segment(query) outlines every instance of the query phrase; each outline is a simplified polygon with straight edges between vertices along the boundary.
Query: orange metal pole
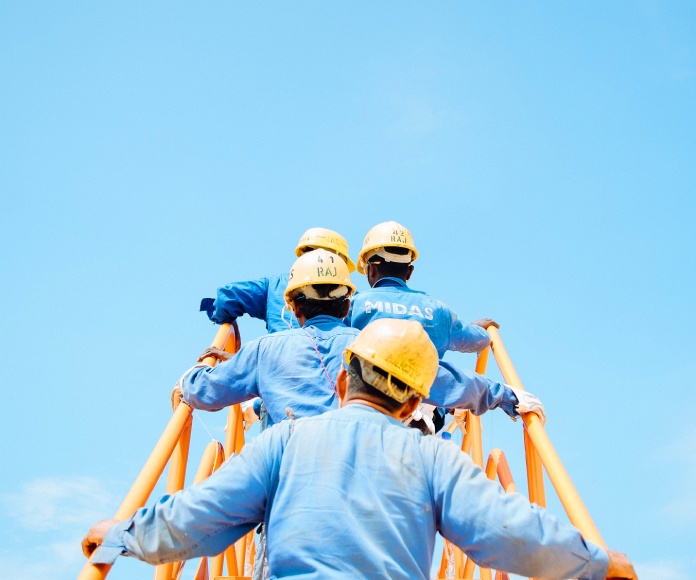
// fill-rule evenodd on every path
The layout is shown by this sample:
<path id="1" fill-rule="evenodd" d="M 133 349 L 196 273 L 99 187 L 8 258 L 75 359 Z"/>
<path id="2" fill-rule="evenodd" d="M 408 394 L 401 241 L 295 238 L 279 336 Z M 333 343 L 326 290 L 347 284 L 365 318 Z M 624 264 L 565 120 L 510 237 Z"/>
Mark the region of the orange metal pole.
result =
<path id="1" fill-rule="evenodd" d="M 486 468 L 486 474 L 488 478 L 494 480 L 497 475 L 501 485 L 507 493 L 513 493 L 517 491 L 506 457 L 502 450 L 498 449 L 494 449 L 490 452 Z"/>
<path id="2" fill-rule="evenodd" d="M 476 416 L 471 412 L 468 413 L 467 430 L 472 432 L 472 459 L 476 465 L 483 468 L 483 452 L 482 429 L 480 417 Z M 475 368 L 475 372 L 481 374 L 485 374 L 490 349 L 486 348 L 478 356 Z"/>
<path id="3" fill-rule="evenodd" d="M 199 483 L 211 475 L 221 464 L 224 459 L 224 450 L 220 442 L 216 441 L 210 441 L 206 447 L 197 471 L 194 477 L 193 484 Z"/>
<path id="4" fill-rule="evenodd" d="M 211 441 L 206 447 L 193 481 L 193 485 L 199 483 L 211 475 L 221 465 L 224 460 L 224 450 L 220 442 L 215 441 Z M 157 567 L 156 580 L 160 580 L 157 574 L 163 568 L 169 575 L 163 577 L 175 579 L 180 577 L 184 562 L 174 562 L 176 563 L 164 564 Z M 198 578 L 200 574 L 205 574 L 204 578 L 207 578 L 207 558 L 203 558 L 199 564 L 195 577 Z"/>
<path id="5" fill-rule="evenodd" d="M 476 465 L 483 468 L 482 431 L 480 418 L 474 415 L 471 411 L 467 411 L 466 418 L 466 432 L 462 444 L 462 451 L 468 454 L 471 449 L 472 459 Z M 463 552 L 455 547 L 456 572 L 458 577 L 465 579 L 472 579 L 476 565 L 472 559 L 467 556 L 465 562 Z M 489 352 L 489 347 L 478 354 L 475 371 L 480 374 L 484 374 L 486 370 Z M 483 576 L 484 570 L 480 569 Z"/>
<path id="6" fill-rule="evenodd" d="M 125 520 L 146 503 L 176 446 L 182 433 L 191 420 L 192 408 L 185 404 L 179 404 L 175 410 L 173 415 L 140 473 L 115 515 L 114 520 Z M 238 348 L 240 340 L 236 322 L 231 325 L 227 324 L 221 325 L 216 334 L 211 346 L 218 348 L 226 347 L 230 341 L 230 336 L 234 330 L 233 342 L 234 348 Z M 111 565 L 93 565 L 88 562 L 84 567 L 77 580 L 103 580 L 109 573 Z M 214 357 L 208 357 L 202 362 L 212 365 L 216 362 Z"/>
<path id="7" fill-rule="evenodd" d="M 525 430 L 524 443 L 527 471 L 529 498 L 531 503 L 535 503 L 542 507 L 546 507 L 542 462 L 534 446 L 527 436 Z M 506 383 L 516 388 L 524 390 L 522 383 L 508 355 L 497 328 L 490 326 L 487 330 L 491 338 L 491 348 Z"/>
<path id="8" fill-rule="evenodd" d="M 163 471 L 178 441 L 181 434 L 191 420 L 192 408 L 185 404 L 180 404 L 177 408 L 152 452 L 132 487 L 113 518 L 120 521 L 128 518 L 139 508 L 145 504 Z M 87 563 L 78 577 L 78 580 L 101 580 L 106 577 L 111 567 L 107 565 L 94 565 Z"/>
<path id="9" fill-rule="evenodd" d="M 189 421 L 181 435 L 169 462 L 169 470 L 166 488 L 166 494 L 172 494 L 184 488 L 185 477 L 191 434 L 192 421 Z M 168 563 L 156 566 L 155 574 L 154 576 L 155 580 L 172 580 L 174 577 L 175 563 Z"/>
<path id="10" fill-rule="evenodd" d="M 579 529 L 585 538 L 606 549 L 606 545 L 585 506 L 547 435 L 539 417 L 534 413 L 526 413 L 522 418 L 525 424 L 525 431 L 528 435 L 542 462 L 564 508 L 572 524 Z M 492 348 L 504 377 L 508 383 L 517 388 L 522 386 L 496 329 L 492 327 L 489 330 L 492 340 Z"/>
<path id="11" fill-rule="evenodd" d="M 224 559 L 225 553 L 224 552 L 215 556 L 210 559 L 210 578 L 215 578 L 223 575 L 223 569 Z"/>
<path id="12" fill-rule="evenodd" d="M 190 443 L 191 429 L 190 425 L 182 434 L 178 444 L 171 458 L 167 483 L 166 487 L 166 491 L 169 495 L 184 488 L 187 461 Z M 226 348 L 232 338 L 236 338 L 232 335 L 232 328 L 230 324 L 225 324 L 220 326 L 212 343 L 211 346 L 218 348 Z M 155 580 L 173 580 L 175 573 L 175 563 L 168 563 L 157 566 L 154 576 Z M 206 357 L 203 362 L 212 366 L 216 365 L 216 359 L 213 357 Z M 183 564 L 178 563 L 178 568 Z"/>

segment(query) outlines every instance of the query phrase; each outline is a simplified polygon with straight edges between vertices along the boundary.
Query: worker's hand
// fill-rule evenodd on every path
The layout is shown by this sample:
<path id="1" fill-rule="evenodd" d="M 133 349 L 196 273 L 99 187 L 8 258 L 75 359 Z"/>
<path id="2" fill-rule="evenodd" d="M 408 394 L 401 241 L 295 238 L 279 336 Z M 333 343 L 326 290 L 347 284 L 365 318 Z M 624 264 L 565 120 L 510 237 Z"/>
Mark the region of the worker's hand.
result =
<path id="1" fill-rule="evenodd" d="M 487 318 L 484 318 L 471 322 L 472 325 L 477 325 L 485 329 L 486 329 L 490 326 L 493 326 L 497 328 L 500 328 L 499 324 L 494 321 L 494 320 Z"/>
<path id="2" fill-rule="evenodd" d="M 536 413 L 541 421 L 542 425 L 544 425 L 546 421 L 546 417 L 544 407 L 540 400 L 535 396 L 527 391 L 510 387 L 518 400 L 518 404 L 515 408 L 520 415 L 522 414 L 531 412 Z"/>
<path id="3" fill-rule="evenodd" d="M 254 423 L 259 421 L 259 418 L 254 411 L 253 407 L 250 406 L 243 410 L 244 426 L 245 431 L 251 428 Z"/>
<path id="4" fill-rule="evenodd" d="M 198 359 L 199 363 L 208 357 L 213 357 L 219 361 L 225 361 L 232 357 L 232 353 L 227 352 L 223 350 L 213 347 L 209 347 L 204 351 Z"/>
<path id="5" fill-rule="evenodd" d="M 616 579 L 629 580 L 637 580 L 637 576 L 633 567 L 626 555 L 612 550 L 608 550 L 609 558 L 609 563 L 606 580 Z"/>
<path id="6" fill-rule="evenodd" d="M 175 411 L 178 406 L 183 400 L 183 392 L 179 386 L 175 386 L 171 394 L 171 398 L 172 410 Z"/>
<path id="7" fill-rule="evenodd" d="M 118 522 L 118 520 L 112 519 L 102 520 L 90 528 L 86 535 L 82 541 L 82 550 L 86 558 L 89 558 L 98 546 L 102 544 L 104 536 L 112 526 Z"/>

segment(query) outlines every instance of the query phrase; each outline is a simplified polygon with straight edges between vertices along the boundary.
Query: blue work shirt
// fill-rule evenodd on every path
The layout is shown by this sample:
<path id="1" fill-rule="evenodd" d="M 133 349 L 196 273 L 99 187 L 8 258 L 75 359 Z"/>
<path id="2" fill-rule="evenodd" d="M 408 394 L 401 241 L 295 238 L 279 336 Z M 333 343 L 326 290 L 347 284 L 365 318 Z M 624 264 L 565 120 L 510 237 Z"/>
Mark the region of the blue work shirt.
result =
<path id="1" fill-rule="evenodd" d="M 361 292 L 353 298 L 346 322 L 353 327 L 363 329 L 372 321 L 381 318 L 395 318 L 419 321 L 434 343 L 441 359 L 448 350 L 463 352 L 479 352 L 489 346 L 490 338 L 487 332 L 480 326 L 462 323 L 454 312 L 442 302 L 433 298 L 424 292 L 410 289 L 404 281 L 396 278 L 386 277 L 376 282 L 372 288 Z"/>
<path id="2" fill-rule="evenodd" d="M 359 331 L 346 326 L 340 319 L 322 314 L 307 321 L 303 328 L 282 331 L 260 337 L 244 344 L 236 354 L 228 360 L 214 367 L 195 367 L 182 377 L 181 384 L 183 400 L 194 408 L 213 411 L 260 396 L 267 408 L 270 424 L 277 423 L 286 417 L 286 409 L 290 406 L 297 417 L 317 415 L 337 406 L 335 382 L 343 360 L 343 354 L 347 346 L 353 342 Z"/>
<path id="3" fill-rule="evenodd" d="M 352 404 L 322 416 L 296 420 L 293 432 L 289 420 L 264 432 L 204 482 L 171 496 L 164 495 L 153 507 L 139 509 L 133 517 L 111 528 L 90 562 L 111 564 L 121 554 L 137 557 L 153 564 L 218 554 L 261 522 L 266 522 L 270 578 L 334 579 L 366 578 L 400 580 L 429 579 L 437 532 L 458 546 L 479 565 L 532 577 L 604 580 L 608 565 L 607 551 L 583 539 L 578 531 L 516 493 L 506 494 L 498 483 L 494 482 L 451 442 L 426 436 L 367 406 Z"/>
<path id="4" fill-rule="evenodd" d="M 303 328 L 284 331 L 260 337 L 243 345 L 236 355 L 214 367 L 196 366 L 185 373 L 180 380 L 184 401 L 195 409 L 213 411 L 260 396 L 268 410 L 269 424 L 277 423 L 286 418 L 286 409 L 291 408 L 296 417 L 314 416 L 338 406 L 335 382 L 342 364 L 346 347 L 352 343 L 359 332 L 356 328 L 347 327 L 343 321 L 323 314 L 308 320 Z M 477 415 L 498 407 L 514 418 L 517 399 L 510 388 L 471 371 L 459 369 L 448 362 L 440 361 L 437 375 L 429 396 L 424 402 L 443 407 L 470 409 Z"/>
<path id="5" fill-rule="evenodd" d="M 213 304 L 213 309 L 209 316 L 210 320 L 218 324 L 228 323 L 245 314 L 265 321 L 268 332 L 272 333 L 293 328 L 299 328 L 299 324 L 294 314 L 285 309 L 284 293 L 288 282 L 288 273 L 276 276 L 254 280 L 231 283 L 218 289 L 216 299 Z"/>

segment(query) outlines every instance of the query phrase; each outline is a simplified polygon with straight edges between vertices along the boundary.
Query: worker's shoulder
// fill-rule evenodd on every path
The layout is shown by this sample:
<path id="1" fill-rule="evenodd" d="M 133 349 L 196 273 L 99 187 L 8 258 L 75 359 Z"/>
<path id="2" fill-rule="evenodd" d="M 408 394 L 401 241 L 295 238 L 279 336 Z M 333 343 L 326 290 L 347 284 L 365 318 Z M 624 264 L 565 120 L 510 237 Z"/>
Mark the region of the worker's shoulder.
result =
<path id="1" fill-rule="evenodd" d="M 289 278 L 289 274 L 284 272 L 284 273 L 279 274 L 266 278 L 270 284 L 282 284 L 284 288 L 287 284 Z"/>
<path id="2" fill-rule="evenodd" d="M 380 286 L 361 291 L 361 292 L 353 297 L 353 301 L 365 300 L 365 301 L 374 299 L 375 296 L 386 295 L 417 295 L 430 298 L 429 294 L 423 291 L 414 289 L 407 286 Z"/>
<path id="3" fill-rule="evenodd" d="M 406 426 L 392 417 L 376 409 L 360 403 L 354 402 L 337 409 L 330 410 L 322 414 L 303 418 L 298 420 L 298 424 L 305 423 L 309 425 L 323 423 L 343 423 L 350 426 L 358 433 L 363 432 L 360 425 L 372 425 L 383 430 L 393 430 L 392 436 L 399 434 L 404 437 L 416 440 L 422 436 L 421 432 Z M 347 431 L 340 431 L 347 434 Z"/>
<path id="4" fill-rule="evenodd" d="M 300 339 L 306 339 L 308 335 L 314 338 L 328 338 L 336 336 L 348 336 L 353 337 L 359 333 L 358 329 L 348 326 L 341 320 L 333 317 L 322 316 L 320 320 L 313 324 L 309 324 L 302 328 L 297 328 L 289 329 L 267 334 L 253 340 L 258 344 L 270 344 L 277 342 L 294 341 Z"/>

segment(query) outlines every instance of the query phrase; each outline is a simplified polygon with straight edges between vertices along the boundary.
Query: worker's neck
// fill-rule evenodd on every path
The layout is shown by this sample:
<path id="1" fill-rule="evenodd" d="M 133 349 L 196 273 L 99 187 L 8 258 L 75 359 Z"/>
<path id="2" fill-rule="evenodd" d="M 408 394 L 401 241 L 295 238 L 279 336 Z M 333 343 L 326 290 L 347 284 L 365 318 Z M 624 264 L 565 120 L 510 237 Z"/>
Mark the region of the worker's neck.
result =
<path id="1" fill-rule="evenodd" d="M 351 399 L 344 401 L 341 406 L 344 407 L 349 405 L 356 404 L 367 406 L 396 419 L 401 421 L 401 409 L 397 409 L 395 412 L 390 411 L 382 406 L 368 399 L 360 398 L 351 398 Z"/>

